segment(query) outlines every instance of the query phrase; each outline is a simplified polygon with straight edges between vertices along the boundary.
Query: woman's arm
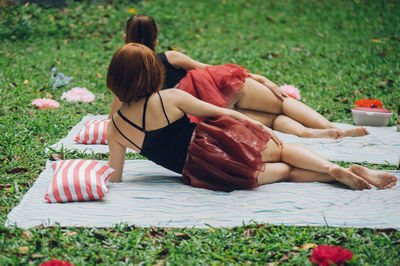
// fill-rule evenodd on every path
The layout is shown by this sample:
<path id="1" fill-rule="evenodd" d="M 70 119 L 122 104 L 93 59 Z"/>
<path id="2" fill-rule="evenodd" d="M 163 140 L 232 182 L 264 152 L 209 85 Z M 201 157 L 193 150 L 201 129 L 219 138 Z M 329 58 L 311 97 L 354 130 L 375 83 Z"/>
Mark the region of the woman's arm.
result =
<path id="1" fill-rule="evenodd" d="M 169 89 L 168 92 L 178 108 L 182 111 L 191 115 L 202 117 L 212 117 L 218 115 L 227 115 L 232 117 L 238 120 L 246 120 L 261 128 L 270 133 L 272 139 L 279 145 L 283 144 L 282 143 L 272 130 L 261 123 L 239 112 L 229 109 L 216 106 L 200 100 L 194 97 L 188 93 L 184 91 L 177 89 Z"/>
<path id="2" fill-rule="evenodd" d="M 181 68 L 186 70 L 190 70 L 196 68 L 200 68 L 204 69 L 204 68 L 209 65 L 194 60 L 187 56 L 182 53 L 175 51 L 166 51 L 165 54 L 169 62 L 169 63 L 178 68 Z"/>
<path id="3" fill-rule="evenodd" d="M 255 74 L 250 74 L 253 79 L 259 82 L 268 88 L 281 100 L 282 100 L 286 97 L 288 97 L 288 95 L 280 89 L 279 88 L 277 85 L 265 77 L 261 75 Z"/>
<path id="4" fill-rule="evenodd" d="M 111 183 L 112 182 L 121 182 L 122 180 L 122 176 L 123 166 L 125 161 L 126 147 L 122 145 L 108 136 L 107 139 L 110 153 L 109 160 L 109 166 L 113 168 L 115 171 L 110 178 Z M 109 127 L 108 130 L 110 129 Z"/>

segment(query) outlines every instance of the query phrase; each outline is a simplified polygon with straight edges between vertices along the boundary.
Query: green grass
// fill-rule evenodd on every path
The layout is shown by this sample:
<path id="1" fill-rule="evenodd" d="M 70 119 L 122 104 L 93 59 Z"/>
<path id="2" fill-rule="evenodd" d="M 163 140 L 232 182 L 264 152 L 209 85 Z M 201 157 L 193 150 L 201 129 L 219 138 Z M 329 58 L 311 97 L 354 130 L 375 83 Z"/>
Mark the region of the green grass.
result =
<path id="1" fill-rule="evenodd" d="M 108 112 L 112 96 L 104 84 L 108 64 L 114 51 L 122 45 L 122 37 L 125 21 L 130 15 L 129 8 L 154 16 L 161 27 L 159 51 L 175 48 L 202 62 L 213 64 L 231 62 L 244 65 L 254 73 L 261 73 L 279 84 L 295 84 L 301 91 L 303 101 L 332 121 L 352 123 L 350 110 L 356 100 L 364 97 L 379 98 L 387 109 L 397 110 L 400 98 L 400 3 L 396 1 L 298 1 L 294 0 L 276 1 L 253 0 L 189 1 L 155 0 L 124 3 L 88 5 L 84 3 L 74 3 L 65 8 L 57 9 L 32 5 L 0 8 L 0 164 L 0 265 L 36 264 L 54 258 L 68 260 L 78 265 L 99 263 L 108 264 L 235 264 L 275 262 L 281 264 L 306 264 L 311 251 L 299 248 L 306 243 L 339 245 L 352 251 L 355 255 L 351 265 L 399 265 L 400 231 L 321 227 L 300 227 L 251 224 L 229 229 L 212 228 L 206 229 L 194 229 L 142 228 L 119 225 L 109 229 L 69 228 L 54 227 L 25 230 L 4 227 L 7 213 L 16 206 L 43 169 L 51 153 L 62 153 L 65 158 L 92 158 L 107 159 L 107 155 L 87 155 L 65 151 L 44 152 L 45 146 L 55 143 L 88 113 L 104 115 Z M 94 104 L 77 104 L 60 101 L 61 93 L 75 86 L 85 87 L 97 95 Z M 59 89 L 52 89 L 49 83 L 50 69 L 54 66 L 65 75 L 74 77 L 74 83 Z M 52 96 L 62 104 L 57 110 L 37 110 L 30 103 L 34 98 Z M 376 165 L 380 169 L 396 169 L 389 165 Z M 395 114 L 389 124 L 395 125 Z"/>

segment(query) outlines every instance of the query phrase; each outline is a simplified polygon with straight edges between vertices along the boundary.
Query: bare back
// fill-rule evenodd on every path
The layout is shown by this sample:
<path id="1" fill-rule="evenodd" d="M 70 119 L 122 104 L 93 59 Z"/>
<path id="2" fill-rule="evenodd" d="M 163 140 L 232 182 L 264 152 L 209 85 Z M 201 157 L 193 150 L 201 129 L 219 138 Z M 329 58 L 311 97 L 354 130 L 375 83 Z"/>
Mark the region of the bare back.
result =
<path id="1" fill-rule="evenodd" d="M 145 98 L 139 100 L 130 104 L 123 104 L 119 111 L 130 121 L 140 127 L 144 127 L 146 131 L 153 131 L 167 126 L 168 124 L 167 116 L 170 123 L 172 123 L 182 117 L 184 113 L 175 105 L 169 92 L 167 91 L 161 91 L 160 94 L 164 103 L 162 106 L 159 96 L 155 93 L 149 97 L 145 115 L 145 123 L 143 126 L 143 117 L 145 101 Z M 144 140 L 145 134 L 143 131 L 134 127 L 123 119 L 121 116 L 116 113 L 112 117 L 114 121 L 109 124 L 108 133 L 108 137 L 124 146 L 139 152 Z M 126 139 L 135 140 L 134 144 L 133 144 Z M 164 116 L 163 106 L 166 114 Z M 114 122 L 117 126 L 117 129 L 114 124 Z M 134 146 L 135 143 L 138 147 Z"/>

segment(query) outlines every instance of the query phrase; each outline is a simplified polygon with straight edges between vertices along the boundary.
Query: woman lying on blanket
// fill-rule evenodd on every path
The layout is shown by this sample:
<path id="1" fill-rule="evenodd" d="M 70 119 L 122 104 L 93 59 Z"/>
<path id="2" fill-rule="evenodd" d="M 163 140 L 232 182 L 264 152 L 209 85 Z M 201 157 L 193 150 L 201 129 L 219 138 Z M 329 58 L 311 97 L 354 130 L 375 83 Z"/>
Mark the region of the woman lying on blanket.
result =
<path id="1" fill-rule="evenodd" d="M 162 88 L 171 88 L 175 87 L 185 91 L 202 100 L 221 107 L 226 107 L 230 106 L 273 129 L 306 138 L 337 138 L 351 136 L 363 136 L 369 133 L 365 128 L 359 127 L 343 130 L 337 128 L 323 116 L 306 105 L 290 97 L 280 90 L 278 86 L 263 76 L 251 74 L 241 66 L 230 64 L 215 66 L 200 63 L 177 51 L 168 51 L 157 55 L 164 65 L 166 78 Z M 127 21 L 125 38 L 126 43 L 134 42 L 143 44 L 154 51 L 157 44 L 158 27 L 153 18 L 145 15 L 135 15 Z M 110 117 L 122 104 L 115 96 L 110 113 Z"/>
<path id="2" fill-rule="evenodd" d="M 291 144 L 282 144 L 271 129 L 239 112 L 229 109 L 219 107 L 202 101 L 181 90 L 175 89 L 161 90 L 164 80 L 163 67 L 157 56 L 152 50 L 141 44 L 129 43 L 120 48 L 114 55 L 109 66 L 107 77 L 107 85 L 122 103 L 121 107 L 111 118 L 107 132 L 107 136 L 110 153 L 109 165 L 116 170 L 110 180 L 114 182 L 121 182 L 126 149 L 128 147 L 137 151 L 142 155 L 164 167 L 181 174 L 184 183 L 196 187 L 222 191 L 230 191 L 240 189 L 253 189 L 260 185 L 282 181 L 305 182 L 332 182 L 337 181 L 355 190 L 369 189 L 371 184 L 379 188 L 390 188 L 396 184 L 396 177 L 388 173 L 373 171 L 358 165 L 353 165 L 347 169 L 331 163 L 303 146 Z M 197 124 L 190 122 L 186 114 L 205 118 L 205 120 Z"/>

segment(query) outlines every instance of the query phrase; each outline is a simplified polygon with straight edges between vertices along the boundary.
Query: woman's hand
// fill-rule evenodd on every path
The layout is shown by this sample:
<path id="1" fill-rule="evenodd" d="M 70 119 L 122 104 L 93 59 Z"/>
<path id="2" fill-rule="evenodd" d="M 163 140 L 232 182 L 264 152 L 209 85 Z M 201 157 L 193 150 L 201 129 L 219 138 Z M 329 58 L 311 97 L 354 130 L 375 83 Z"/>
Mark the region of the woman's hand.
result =
<path id="1" fill-rule="evenodd" d="M 282 142 L 274 132 L 273 130 L 265 126 L 264 125 L 264 130 L 268 132 L 270 134 L 271 138 L 277 145 L 281 146 L 283 144 Z"/>
<path id="2" fill-rule="evenodd" d="M 265 77 L 261 75 L 255 74 L 250 74 L 253 79 L 259 82 L 268 88 L 282 101 L 285 100 L 283 99 L 289 96 L 286 93 L 279 89 L 279 88 L 276 84 Z"/>
<path id="3" fill-rule="evenodd" d="M 281 101 L 285 100 L 283 99 L 289 96 L 277 86 L 276 85 L 274 86 L 269 87 L 265 84 L 263 85 L 267 86 Z"/>
<path id="4" fill-rule="evenodd" d="M 283 144 L 282 142 L 274 132 L 273 130 L 265 126 L 265 125 L 258 121 L 254 120 L 250 120 L 253 124 L 261 128 L 265 131 L 269 133 L 272 140 L 279 146 Z"/>

